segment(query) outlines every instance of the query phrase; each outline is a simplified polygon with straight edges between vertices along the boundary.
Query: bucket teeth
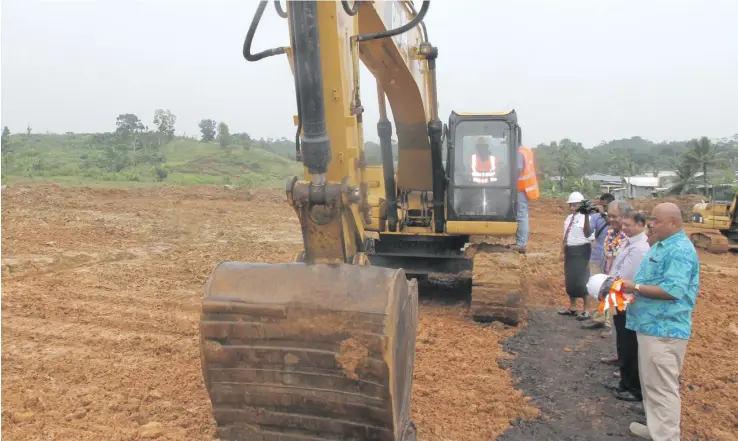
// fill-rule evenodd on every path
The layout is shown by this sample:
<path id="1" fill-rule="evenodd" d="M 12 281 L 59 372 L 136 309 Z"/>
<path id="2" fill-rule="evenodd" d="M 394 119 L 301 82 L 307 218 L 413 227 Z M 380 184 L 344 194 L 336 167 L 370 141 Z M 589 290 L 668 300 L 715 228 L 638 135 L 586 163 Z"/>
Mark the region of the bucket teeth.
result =
<path id="1" fill-rule="evenodd" d="M 208 281 L 202 307 L 200 334 L 202 370 L 216 425 L 216 437 L 225 440 L 400 440 L 412 425 L 409 414 L 417 319 L 417 286 L 415 281 L 407 281 L 403 271 L 366 266 L 283 264 L 269 265 L 226 262 L 216 268 Z"/>

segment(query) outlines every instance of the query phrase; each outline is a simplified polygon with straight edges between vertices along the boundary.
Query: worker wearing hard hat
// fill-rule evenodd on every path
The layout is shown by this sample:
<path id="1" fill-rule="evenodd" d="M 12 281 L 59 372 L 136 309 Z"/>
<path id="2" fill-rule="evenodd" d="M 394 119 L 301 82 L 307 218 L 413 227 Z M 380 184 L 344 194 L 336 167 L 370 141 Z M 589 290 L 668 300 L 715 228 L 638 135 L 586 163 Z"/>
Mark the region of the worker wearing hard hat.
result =
<path id="1" fill-rule="evenodd" d="M 567 201 L 570 213 L 564 222 L 564 235 L 562 239 L 560 257 L 564 264 L 566 292 L 570 300 L 570 308 L 559 311 L 559 314 L 586 318 L 590 317 L 589 309 L 590 299 L 587 294 L 586 286 L 590 276 L 589 269 L 589 262 L 591 254 L 591 243 L 594 239 L 594 233 L 591 224 L 590 207 L 585 202 L 583 195 L 579 192 L 572 192 Z M 583 299 L 583 308 L 581 312 L 577 312 L 577 302 L 579 298 Z"/>

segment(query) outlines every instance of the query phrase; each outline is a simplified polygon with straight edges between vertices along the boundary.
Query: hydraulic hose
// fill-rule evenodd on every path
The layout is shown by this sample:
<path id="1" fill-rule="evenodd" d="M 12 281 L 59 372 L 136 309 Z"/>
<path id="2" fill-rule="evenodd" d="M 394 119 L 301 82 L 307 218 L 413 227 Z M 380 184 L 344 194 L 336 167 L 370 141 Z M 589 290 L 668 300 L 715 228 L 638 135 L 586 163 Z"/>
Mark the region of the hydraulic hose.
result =
<path id="1" fill-rule="evenodd" d="M 300 119 L 302 123 L 303 133 L 300 141 L 303 163 L 312 176 L 312 183 L 324 180 L 328 165 L 331 161 L 330 138 L 327 133 L 327 129 L 323 88 L 323 80 L 319 41 L 318 19 L 317 18 L 318 0 L 289 1 L 290 17 L 300 17 L 300 20 L 291 20 L 294 39 L 294 46 L 293 50 L 295 75 L 299 79 L 297 83 L 299 97 Z"/>
<path id="2" fill-rule="evenodd" d="M 375 33 L 360 35 L 356 36 L 359 42 L 373 40 L 395 36 L 403 33 L 411 29 L 423 21 L 429 7 L 430 0 L 424 0 L 421 8 L 418 14 L 408 23 L 395 29 Z"/>
<path id="3" fill-rule="evenodd" d="M 282 18 L 287 18 L 288 16 L 287 14 L 282 8 L 279 0 L 275 0 L 274 3 L 274 5 L 278 15 Z"/>
<path id="4" fill-rule="evenodd" d="M 243 55 L 245 59 L 252 62 L 261 60 L 261 59 L 276 55 L 284 54 L 286 51 L 284 47 L 274 48 L 265 50 L 256 54 L 251 54 L 251 46 L 257 28 L 261 18 L 267 5 L 267 0 L 261 0 L 250 25 L 243 47 Z"/>
<path id="5" fill-rule="evenodd" d="M 428 36 L 427 29 L 425 24 L 422 20 L 420 24 L 423 32 L 423 39 L 424 43 L 429 41 Z M 412 13 L 416 16 L 418 15 L 416 9 L 415 9 L 412 1 L 407 1 L 406 3 L 409 7 Z"/>
<path id="6" fill-rule="evenodd" d="M 358 11 L 358 1 L 360 0 L 355 0 L 353 6 L 354 7 L 350 7 L 348 3 L 348 0 L 342 0 L 341 3 L 345 12 L 350 16 L 355 16 Z"/>
<path id="7" fill-rule="evenodd" d="M 296 66 L 295 68 L 294 79 L 297 110 L 297 119 L 298 123 L 295 135 L 295 144 L 296 160 L 302 163 L 302 155 L 300 137 L 303 125 L 301 109 L 299 76 L 297 74 Z M 294 21 L 290 21 L 291 39 L 291 46 L 295 48 L 295 32 Z M 293 51 L 292 55 L 293 61 L 293 65 L 297 66 L 297 61 Z"/>

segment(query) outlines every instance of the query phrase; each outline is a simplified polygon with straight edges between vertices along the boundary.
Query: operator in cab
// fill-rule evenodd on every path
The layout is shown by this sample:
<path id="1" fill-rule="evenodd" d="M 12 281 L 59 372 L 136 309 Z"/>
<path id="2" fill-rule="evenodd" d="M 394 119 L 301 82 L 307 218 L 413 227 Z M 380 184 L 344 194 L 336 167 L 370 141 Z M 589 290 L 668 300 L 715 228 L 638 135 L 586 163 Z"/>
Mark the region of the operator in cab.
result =
<path id="1" fill-rule="evenodd" d="M 481 138 L 476 145 L 475 153 L 472 154 L 470 163 L 472 171 L 472 179 L 474 183 L 485 184 L 496 181 L 496 158 L 490 152 L 489 145 Z"/>

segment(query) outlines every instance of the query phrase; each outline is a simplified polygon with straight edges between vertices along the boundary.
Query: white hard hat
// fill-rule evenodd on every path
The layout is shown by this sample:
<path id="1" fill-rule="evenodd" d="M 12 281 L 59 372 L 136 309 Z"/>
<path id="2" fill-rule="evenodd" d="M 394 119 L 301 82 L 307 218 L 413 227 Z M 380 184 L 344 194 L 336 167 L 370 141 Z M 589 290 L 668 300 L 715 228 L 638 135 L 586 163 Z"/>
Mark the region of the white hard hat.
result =
<path id="1" fill-rule="evenodd" d="M 571 204 L 572 203 L 579 203 L 583 201 L 584 199 L 583 195 L 579 192 L 572 192 L 569 196 L 567 203 Z"/>
<path id="2" fill-rule="evenodd" d="M 586 285 L 587 291 L 589 295 L 597 299 L 599 297 L 599 293 L 603 285 L 609 277 L 605 274 L 599 273 L 601 274 L 596 274 L 590 277 Z"/>

